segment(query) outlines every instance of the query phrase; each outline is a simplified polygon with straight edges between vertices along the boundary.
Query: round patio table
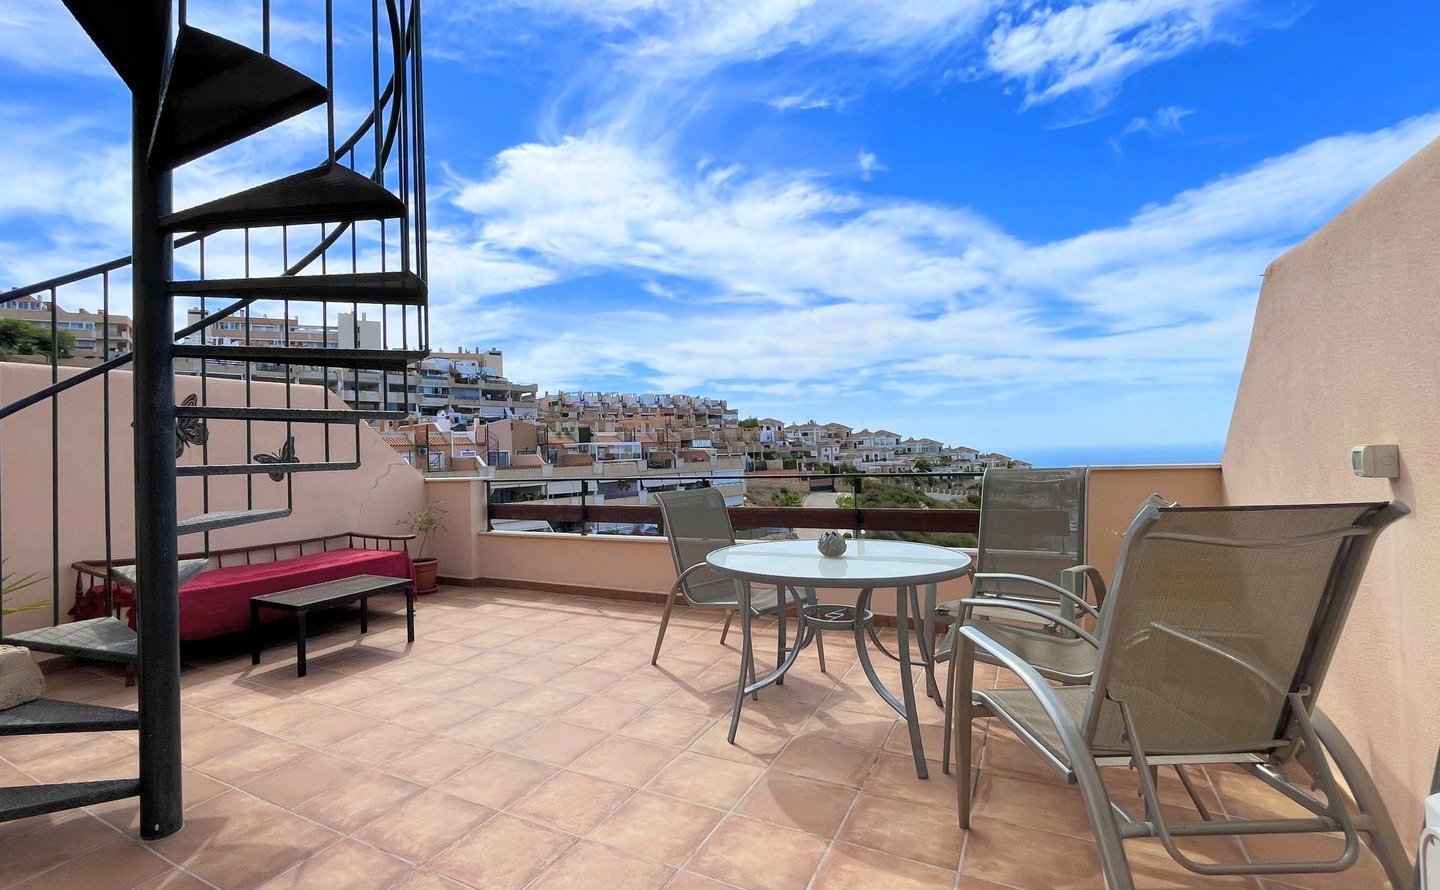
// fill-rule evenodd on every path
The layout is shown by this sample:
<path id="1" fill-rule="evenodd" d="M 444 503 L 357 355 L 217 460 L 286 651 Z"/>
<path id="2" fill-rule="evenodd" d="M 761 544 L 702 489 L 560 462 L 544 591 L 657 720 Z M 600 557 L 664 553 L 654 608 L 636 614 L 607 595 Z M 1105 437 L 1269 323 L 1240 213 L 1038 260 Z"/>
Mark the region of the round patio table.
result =
<path id="1" fill-rule="evenodd" d="M 909 607 L 918 603 L 917 586 L 947 581 L 972 572 L 972 558 L 958 551 L 933 545 L 861 538 L 847 541 L 847 551 L 840 557 L 821 556 L 813 540 L 785 540 L 733 545 L 713 551 L 706 559 L 713 570 L 740 580 L 776 585 L 779 644 L 783 651 L 785 636 L 785 595 L 792 597 L 802 617 L 795 643 L 771 675 L 747 683 L 752 654 L 750 584 L 741 584 L 742 654 L 740 676 L 729 736 L 733 744 L 744 697 L 783 679 L 809 638 L 806 628 L 835 628 L 838 622 L 821 607 L 806 606 L 798 591 L 805 588 L 845 589 L 858 591 L 853 613 L 843 625 L 853 628 L 860 665 L 876 691 L 907 722 L 917 774 L 922 779 L 928 776 L 918 720 L 909 643 Z M 899 659 L 902 676 L 901 698 L 893 694 L 875 672 L 866 643 L 872 594 L 876 588 L 895 588 Z"/>

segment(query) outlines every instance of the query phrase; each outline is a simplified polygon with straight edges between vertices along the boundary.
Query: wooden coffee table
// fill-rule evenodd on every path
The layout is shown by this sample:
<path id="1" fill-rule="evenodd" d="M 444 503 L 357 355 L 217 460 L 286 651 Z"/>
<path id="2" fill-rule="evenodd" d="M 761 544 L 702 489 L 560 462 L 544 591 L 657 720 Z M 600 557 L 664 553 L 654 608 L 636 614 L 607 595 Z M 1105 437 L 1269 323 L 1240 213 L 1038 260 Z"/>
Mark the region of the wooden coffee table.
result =
<path id="1" fill-rule="evenodd" d="M 252 652 L 252 664 L 260 664 L 259 611 L 261 607 L 293 613 L 297 621 L 297 676 L 304 677 L 307 671 L 306 652 L 306 616 L 309 611 L 333 607 L 358 600 L 361 605 L 361 634 L 368 632 L 368 598 L 373 595 L 404 592 L 406 599 L 408 641 L 414 643 L 414 588 L 411 579 L 374 575 L 360 575 L 347 578 L 254 597 L 250 601 L 250 629 Z"/>

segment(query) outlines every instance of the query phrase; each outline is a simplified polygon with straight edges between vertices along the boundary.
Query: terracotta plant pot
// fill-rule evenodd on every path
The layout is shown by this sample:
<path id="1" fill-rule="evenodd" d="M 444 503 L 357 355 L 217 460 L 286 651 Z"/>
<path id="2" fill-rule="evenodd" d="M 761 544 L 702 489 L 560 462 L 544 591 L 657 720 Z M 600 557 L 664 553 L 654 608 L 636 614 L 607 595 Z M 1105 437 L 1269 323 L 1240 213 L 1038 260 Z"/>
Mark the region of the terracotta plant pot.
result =
<path id="1" fill-rule="evenodd" d="M 438 559 L 433 557 L 413 558 L 413 564 L 416 582 L 416 595 L 424 595 L 434 593 L 437 589 L 437 575 Z"/>

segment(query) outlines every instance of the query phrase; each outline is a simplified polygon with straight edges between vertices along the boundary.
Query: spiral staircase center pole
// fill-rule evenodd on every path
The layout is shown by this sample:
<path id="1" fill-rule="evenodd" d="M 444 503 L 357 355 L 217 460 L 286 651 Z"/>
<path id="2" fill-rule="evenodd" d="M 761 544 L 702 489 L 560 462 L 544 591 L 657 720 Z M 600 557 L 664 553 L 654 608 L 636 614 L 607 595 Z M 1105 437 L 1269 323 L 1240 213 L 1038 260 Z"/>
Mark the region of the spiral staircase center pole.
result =
<path id="1" fill-rule="evenodd" d="M 150 139 L 159 111 L 171 24 L 171 0 L 148 0 L 136 4 L 134 29 L 144 46 L 145 65 L 134 73 L 132 112 L 132 217 L 133 259 L 135 524 L 137 568 L 138 640 L 139 788 L 142 838 L 158 840 L 182 828 L 179 623 L 176 518 L 176 481 L 174 443 L 175 407 L 173 363 L 173 300 L 168 287 L 173 265 L 171 236 L 161 231 L 160 219 L 172 211 L 172 173 L 150 164 Z"/>

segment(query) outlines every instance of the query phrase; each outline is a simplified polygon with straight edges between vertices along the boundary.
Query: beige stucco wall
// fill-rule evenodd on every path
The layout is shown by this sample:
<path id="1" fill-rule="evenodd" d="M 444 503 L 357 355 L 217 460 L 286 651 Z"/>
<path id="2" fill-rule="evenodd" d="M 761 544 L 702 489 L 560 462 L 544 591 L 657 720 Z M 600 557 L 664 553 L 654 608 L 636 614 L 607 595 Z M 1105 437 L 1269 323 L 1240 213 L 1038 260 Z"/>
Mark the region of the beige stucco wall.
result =
<path id="1" fill-rule="evenodd" d="M 425 501 L 424 480 L 367 426 L 361 426 L 359 470 L 296 474 L 294 484 L 294 513 L 288 518 L 213 532 L 212 549 L 303 538 L 352 530 L 380 533 L 406 533 L 396 521 Z M 49 596 L 51 569 L 51 408 L 47 401 L 0 421 L 0 544 L 7 573 L 40 573 L 46 582 L 16 594 L 17 601 Z M 94 379 L 60 395 L 60 580 L 62 617 L 73 603 L 74 560 L 104 557 L 102 386 Z M 111 453 L 114 554 L 121 559 L 134 555 L 132 415 L 132 377 L 126 371 L 111 374 Z M 50 384 L 49 367 L 0 362 L 0 403 L 6 404 Z M 243 421 L 211 421 L 210 426 L 210 463 L 238 463 L 248 461 Z M 245 509 L 245 481 L 239 476 L 211 478 L 210 509 Z M 324 460 L 323 426 L 295 424 L 296 452 L 302 461 Z M 276 451 L 286 438 L 284 423 L 256 423 L 251 453 Z M 208 386 L 208 404 L 244 405 L 244 386 L 240 381 L 210 380 Z M 200 478 L 179 480 L 179 519 L 203 512 Z M 254 482 L 255 507 L 284 506 L 286 486 L 260 474 Z M 354 429 L 331 426 L 331 460 L 351 460 L 354 454 Z M 283 384 L 253 383 L 252 404 L 259 406 L 284 406 Z M 293 406 L 321 408 L 327 395 L 320 387 L 295 385 L 292 390 Z M 19 629 L 49 624 L 49 608 L 6 617 L 6 627 Z M 177 376 L 177 399 L 198 391 L 199 379 Z M 203 536 L 193 534 L 180 539 L 181 551 L 203 550 Z M 191 446 L 179 463 L 198 463 L 198 449 Z M 329 396 L 329 408 L 345 407 L 336 397 Z M 62 378 L 76 372 L 62 368 Z"/>
<path id="2" fill-rule="evenodd" d="M 1086 561 L 1100 570 L 1107 581 L 1112 578 L 1126 532 L 1141 503 L 1153 493 L 1188 506 L 1204 506 L 1222 503 L 1221 471 L 1218 465 L 1175 465 L 1171 466 L 1134 466 L 1096 467 L 1091 470 L 1087 506 Z"/>
<path id="3" fill-rule="evenodd" d="M 675 570 L 668 546 L 663 538 L 483 531 L 483 484 L 477 480 L 439 480 L 429 483 L 430 501 L 445 504 L 451 521 L 435 552 L 441 557 L 441 575 L 457 579 L 497 579 L 540 586 L 558 585 L 568 589 L 663 594 L 675 580 Z M 1220 469 L 1215 465 L 1197 466 L 1103 467 L 1092 470 L 1088 503 L 1088 557 L 1109 579 L 1126 529 L 1143 499 L 1156 492 L 1189 505 L 1207 505 L 1221 502 Z M 876 590 L 872 606 L 878 614 L 894 615 L 894 593 Z M 967 595 L 969 582 L 959 581 L 942 585 L 939 595 L 942 600 Z M 842 590 L 821 593 L 825 601 L 842 602 L 848 597 Z M 473 542 L 466 553 L 466 536 Z"/>
<path id="4" fill-rule="evenodd" d="M 1223 461 L 1226 498 L 1232 503 L 1357 501 L 1399 498 L 1415 512 L 1387 531 L 1376 549 L 1320 703 L 1366 759 L 1408 842 L 1421 817 L 1421 800 L 1428 789 L 1440 739 L 1440 644 L 1440 594 L 1435 585 L 1434 555 L 1440 552 L 1440 515 L 1430 509 L 1440 494 L 1440 211 L 1440 141 L 1421 151 L 1312 237 L 1274 262 L 1265 278 Z M 1349 469 L 1349 447 L 1361 443 L 1398 443 L 1403 473 L 1397 480 L 1356 478 Z"/>

